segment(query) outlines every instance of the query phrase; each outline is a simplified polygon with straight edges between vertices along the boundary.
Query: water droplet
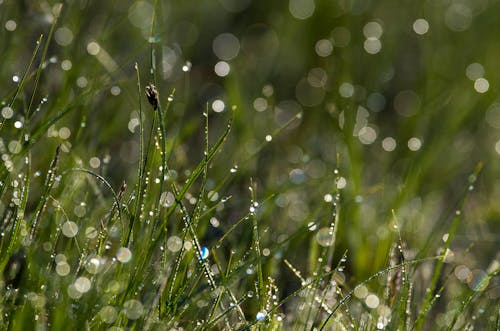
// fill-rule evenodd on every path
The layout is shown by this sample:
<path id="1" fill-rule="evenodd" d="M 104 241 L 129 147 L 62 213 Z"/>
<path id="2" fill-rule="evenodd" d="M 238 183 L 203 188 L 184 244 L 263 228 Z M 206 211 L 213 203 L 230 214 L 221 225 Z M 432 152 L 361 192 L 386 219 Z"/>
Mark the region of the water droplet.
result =
<path id="1" fill-rule="evenodd" d="M 189 72 L 191 70 L 192 64 L 190 61 L 186 61 L 186 63 L 184 64 L 182 68 L 183 72 Z"/>
<path id="2" fill-rule="evenodd" d="M 467 279 L 467 283 L 470 288 L 474 291 L 478 292 L 480 291 L 484 291 L 487 287 L 489 283 L 490 278 L 486 272 L 482 270 L 478 269 L 472 271 Z"/>
<path id="3" fill-rule="evenodd" d="M 266 313 L 264 312 L 259 311 L 256 315 L 256 319 L 257 321 L 261 321 L 265 319 L 266 315 Z"/>
<path id="4" fill-rule="evenodd" d="M 200 258 L 203 259 L 207 259 L 209 255 L 209 251 L 207 247 L 206 246 L 202 246 L 201 249 L 200 254 Z"/>
<path id="5" fill-rule="evenodd" d="M 442 238 L 443 242 L 446 242 L 448 240 L 449 236 L 449 234 L 447 233 L 443 235 Z"/>
<path id="6" fill-rule="evenodd" d="M 322 228 L 316 233 L 316 239 L 319 245 L 324 246 L 322 247 L 327 247 L 332 245 L 333 241 L 331 230 L 330 228 L 326 227 Z"/>

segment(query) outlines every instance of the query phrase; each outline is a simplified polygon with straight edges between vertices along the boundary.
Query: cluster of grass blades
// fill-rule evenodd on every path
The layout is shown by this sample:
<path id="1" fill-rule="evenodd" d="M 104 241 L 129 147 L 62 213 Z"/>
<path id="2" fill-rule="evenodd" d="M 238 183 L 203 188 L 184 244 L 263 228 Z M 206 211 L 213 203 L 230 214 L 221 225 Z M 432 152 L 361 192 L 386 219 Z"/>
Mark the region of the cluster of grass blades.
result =
<path id="1" fill-rule="evenodd" d="M 224 128 L 214 139 L 209 133 L 212 116 L 208 108 L 201 112 L 202 140 L 199 144 L 199 162 L 191 169 L 173 169 L 169 162 L 176 154 L 176 142 L 168 140 L 169 111 L 175 102 L 175 90 L 162 90 L 156 75 L 155 43 L 151 45 L 150 83 L 143 81 L 139 64 L 135 64 L 138 114 L 138 160 L 134 178 L 126 178 L 116 187 L 106 174 L 84 166 L 66 143 L 54 146 L 43 139 L 54 125 L 86 103 L 108 81 L 96 79 L 95 84 L 68 104 L 55 106 L 43 113 L 34 110 L 47 60 L 48 49 L 61 10 L 58 6 L 48 35 L 39 37 L 26 68 L 15 89 L 9 93 L 5 107 L 23 109 L 24 122 L 21 130 L 14 130 L 12 121 L 2 117 L 0 125 L 2 162 L 0 168 L 0 271 L 0 329 L 4 330 L 101 330 L 383 330 L 472 329 L 474 325 L 491 330 L 500 330 L 500 304 L 489 305 L 488 292 L 494 290 L 500 267 L 494 260 L 487 271 L 468 272 L 463 278 L 453 263 L 451 245 L 462 219 L 464 206 L 482 167 L 478 165 L 467 179 L 458 204 L 443 221 L 451 220 L 442 245 L 428 241 L 413 255 L 407 244 L 398 217 L 399 201 L 384 215 L 393 225 L 391 236 L 393 247 L 383 257 L 387 267 L 362 280 L 349 269 L 350 250 L 339 251 L 339 227 L 349 232 L 349 217 L 344 215 L 344 204 L 351 199 L 339 183 L 350 175 L 342 173 L 344 155 L 339 152 L 336 168 L 329 171 L 330 189 L 322 193 L 325 197 L 302 223 L 285 235 L 272 233 L 269 226 L 276 209 L 274 203 L 280 192 L 268 192 L 244 172 L 245 167 L 271 143 L 271 139 L 256 147 L 253 153 L 214 181 L 209 174 L 223 156 L 239 110 L 236 106 L 214 121 L 225 121 Z M 468 286 L 461 284 L 460 295 L 444 308 L 438 304 L 457 273 Z M 356 119 L 347 117 L 345 121 L 346 149 L 350 159 L 359 159 L 350 131 Z M 32 154 L 51 153 L 52 159 L 45 172 L 34 170 Z M 221 226 L 217 215 L 233 200 L 248 207 L 227 214 L 230 219 Z M 248 186 L 237 197 L 229 194 L 236 179 Z M 269 135 L 275 137 L 300 117 L 299 113 Z M 409 172 L 406 189 L 412 194 L 412 184 L 418 178 Z M 439 315 L 447 324 L 436 325 L 435 318 Z M 306 261 L 296 260 L 301 255 Z"/>

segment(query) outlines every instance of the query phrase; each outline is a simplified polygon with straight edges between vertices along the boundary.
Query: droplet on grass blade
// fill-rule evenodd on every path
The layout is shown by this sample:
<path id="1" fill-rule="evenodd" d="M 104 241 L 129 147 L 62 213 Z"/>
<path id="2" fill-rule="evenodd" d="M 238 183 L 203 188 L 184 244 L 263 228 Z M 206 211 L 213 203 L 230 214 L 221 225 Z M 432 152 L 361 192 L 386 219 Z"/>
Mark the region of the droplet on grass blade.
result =
<path id="1" fill-rule="evenodd" d="M 320 246 L 327 247 L 331 246 L 333 242 L 332 237 L 331 229 L 327 227 L 324 227 L 319 230 L 316 235 L 316 240 Z"/>
<path id="2" fill-rule="evenodd" d="M 209 251 L 207 247 L 206 246 L 202 246 L 201 249 L 200 254 L 200 258 L 203 259 L 207 259 L 209 255 Z"/>
<path id="3" fill-rule="evenodd" d="M 256 315 L 256 319 L 257 321 L 261 321 L 265 319 L 266 315 L 266 313 L 261 311 L 259 311 Z"/>

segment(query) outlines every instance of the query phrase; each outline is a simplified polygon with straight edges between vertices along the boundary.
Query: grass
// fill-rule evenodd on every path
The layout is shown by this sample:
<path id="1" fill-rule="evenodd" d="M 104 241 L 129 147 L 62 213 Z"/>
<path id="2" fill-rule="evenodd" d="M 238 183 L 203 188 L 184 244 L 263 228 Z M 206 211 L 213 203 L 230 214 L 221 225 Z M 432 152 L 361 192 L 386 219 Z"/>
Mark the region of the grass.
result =
<path id="1" fill-rule="evenodd" d="M 328 2 L 251 3 L 226 1 L 214 2 L 85 2 L 73 3 L 0 1 L 0 75 L 1 79 L 0 166 L 0 330 L 52 329 L 166 330 L 425 330 L 500 329 L 498 231 L 500 208 L 498 107 L 497 42 L 496 2 L 406 3 L 407 7 L 390 0 L 373 3 L 336 1 Z M 477 46 L 464 50 L 464 43 Z"/>

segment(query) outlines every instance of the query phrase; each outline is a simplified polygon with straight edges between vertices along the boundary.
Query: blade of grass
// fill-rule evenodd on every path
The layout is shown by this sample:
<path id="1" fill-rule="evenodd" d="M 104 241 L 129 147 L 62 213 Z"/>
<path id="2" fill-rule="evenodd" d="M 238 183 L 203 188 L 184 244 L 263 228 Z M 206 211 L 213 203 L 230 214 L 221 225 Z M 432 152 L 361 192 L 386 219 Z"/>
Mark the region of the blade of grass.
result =
<path id="1" fill-rule="evenodd" d="M 426 292 L 426 296 L 423 303 L 418 317 L 415 326 L 416 330 L 422 330 L 425 320 L 426 315 L 428 311 L 431 307 L 432 298 L 434 297 L 434 292 L 441 274 L 441 271 L 443 267 L 445 257 L 443 256 L 442 260 L 438 260 L 432 276 L 431 282 Z M 448 232 L 448 236 L 443 248 L 445 255 L 449 248 L 461 218 L 463 207 L 467 199 L 469 191 L 468 188 L 469 184 L 467 184 L 467 188 L 461 202 L 460 207 L 455 214 Z M 475 168 L 472 174 L 476 179 L 482 168 L 482 163 L 479 163 Z"/>

